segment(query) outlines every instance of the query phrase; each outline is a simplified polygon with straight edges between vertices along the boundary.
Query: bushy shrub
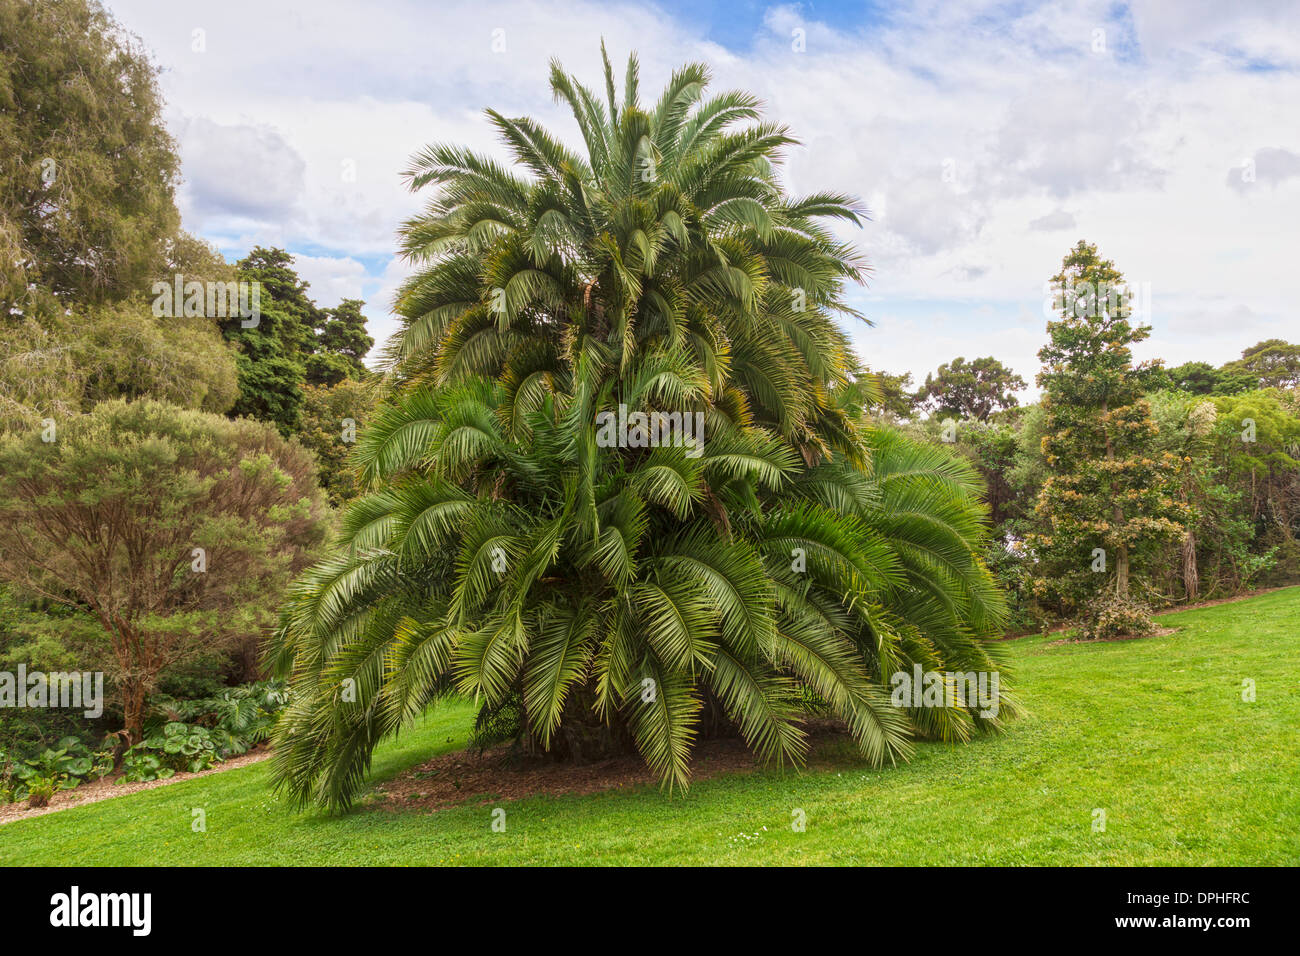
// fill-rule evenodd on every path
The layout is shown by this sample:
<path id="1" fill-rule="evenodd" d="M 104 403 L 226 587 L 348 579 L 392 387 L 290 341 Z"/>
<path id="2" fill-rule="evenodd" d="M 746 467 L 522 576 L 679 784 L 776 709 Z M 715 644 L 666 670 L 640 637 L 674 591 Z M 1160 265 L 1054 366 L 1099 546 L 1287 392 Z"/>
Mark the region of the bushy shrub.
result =
<path id="1" fill-rule="evenodd" d="M 1031 555 L 1020 542 L 991 541 L 984 553 L 985 560 L 997 583 L 1006 591 L 1008 602 L 1007 630 L 1012 633 L 1040 631 L 1048 626 L 1050 616 L 1036 599 L 1033 591 L 1034 565 Z"/>
<path id="2" fill-rule="evenodd" d="M 63 789 L 58 779 L 44 776 L 35 776 L 26 781 L 28 804 L 30 808 L 39 808 L 47 806 L 54 793 L 59 789 Z"/>
<path id="3" fill-rule="evenodd" d="M 145 740 L 129 749 L 123 760 L 121 783 L 165 779 L 179 772 L 201 772 L 232 756 L 243 754 L 269 736 L 279 712 L 287 702 L 288 696 L 281 681 L 262 681 L 225 689 L 211 697 L 189 700 L 160 697 L 155 700 L 160 716 L 147 723 Z"/>
<path id="4" fill-rule="evenodd" d="M 1151 609 L 1141 602 L 1128 598 L 1120 597 L 1112 593 L 1099 598 L 1089 609 L 1080 626 L 1079 637 L 1086 640 L 1100 640 L 1127 637 L 1145 637 L 1155 632 L 1156 626 L 1151 616 Z"/>
<path id="5" fill-rule="evenodd" d="M 100 638 L 112 650 L 108 675 L 122 704 L 124 725 L 133 743 L 141 741 L 149 700 L 168 666 L 260 640 L 274 616 L 281 588 L 310 561 L 328 531 L 329 513 L 315 480 L 314 464 L 305 450 L 262 423 L 225 418 L 142 399 L 134 402 L 110 401 L 58 422 L 57 441 L 48 443 L 35 431 L 0 438 L 0 575 L 22 589 L 56 602 L 93 608 L 97 620 L 115 622 Z M 58 530 L 70 527 L 103 529 L 90 538 Z"/>
<path id="6" fill-rule="evenodd" d="M 37 777 L 48 778 L 60 783 L 60 789 L 72 788 L 82 779 L 90 775 L 93 765 L 93 760 L 87 748 L 77 738 L 69 736 L 60 740 L 55 748 L 47 748 L 35 757 L 24 761 L 16 768 L 15 775 L 25 781 Z"/>
<path id="7" fill-rule="evenodd" d="M 7 750 L 0 748 L 0 805 L 12 803 L 17 799 L 16 791 L 18 783 L 14 775 L 14 767 L 12 758 Z"/>

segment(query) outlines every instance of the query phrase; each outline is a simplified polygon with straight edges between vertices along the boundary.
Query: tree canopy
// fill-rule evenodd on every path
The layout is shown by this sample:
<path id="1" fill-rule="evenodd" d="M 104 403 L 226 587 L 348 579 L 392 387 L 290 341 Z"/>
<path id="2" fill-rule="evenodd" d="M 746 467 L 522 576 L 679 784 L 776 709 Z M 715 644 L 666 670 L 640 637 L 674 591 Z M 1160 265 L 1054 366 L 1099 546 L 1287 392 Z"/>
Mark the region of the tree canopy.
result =
<path id="1" fill-rule="evenodd" d="M 969 362 L 959 356 L 948 363 L 942 364 L 934 375 L 927 375 L 925 383 L 917 392 L 916 400 L 937 416 L 949 416 L 985 422 L 993 411 L 1015 407 L 1018 403 L 1015 393 L 1026 388 L 1025 380 L 991 356 L 975 359 Z"/>
<path id="2" fill-rule="evenodd" d="M 156 69 L 137 40 L 127 35 L 99 4 L 81 0 L 18 0 L 0 5 L 0 148 L 5 171 L 0 180 L 0 275 L 7 278 L 8 299 L 28 300 L 23 291 L 30 283 L 68 301 L 92 303 L 124 298 L 147 288 L 181 224 L 172 198 L 180 169 L 175 146 L 162 121 Z"/>

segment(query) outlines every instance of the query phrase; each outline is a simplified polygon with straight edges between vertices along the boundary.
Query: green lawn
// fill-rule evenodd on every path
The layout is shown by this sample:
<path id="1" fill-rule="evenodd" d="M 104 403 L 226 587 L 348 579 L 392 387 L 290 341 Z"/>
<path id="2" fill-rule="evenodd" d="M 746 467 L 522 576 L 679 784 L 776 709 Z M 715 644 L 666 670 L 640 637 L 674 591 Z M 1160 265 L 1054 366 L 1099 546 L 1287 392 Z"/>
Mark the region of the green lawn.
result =
<path id="1" fill-rule="evenodd" d="M 1300 862 L 1300 588 L 1161 618 L 1176 634 L 1136 642 L 1053 646 L 1042 636 L 1013 641 L 1017 688 L 1030 713 L 1004 735 L 961 746 L 923 745 L 910 765 L 873 771 L 846 757 L 833 769 L 800 774 L 769 771 L 702 780 L 683 798 L 648 789 L 583 797 L 535 798 L 508 804 L 506 832 L 493 832 L 488 806 L 466 806 L 425 814 L 362 810 L 340 817 L 292 812 L 268 791 L 265 763 L 0 827 L 0 864 L 201 865 L 266 864 L 978 864 L 1295 865 Z M 389 776 L 429 755 L 461 746 L 472 713 L 467 705 L 443 705 L 376 755 L 376 777 Z M 190 832 L 193 807 L 206 809 L 207 833 Z M 1256 681 L 1256 702 L 1242 702 L 1244 678 Z M 793 809 L 806 812 L 806 832 L 792 832 Z M 1106 810 L 1106 832 L 1092 829 L 1096 808 Z"/>

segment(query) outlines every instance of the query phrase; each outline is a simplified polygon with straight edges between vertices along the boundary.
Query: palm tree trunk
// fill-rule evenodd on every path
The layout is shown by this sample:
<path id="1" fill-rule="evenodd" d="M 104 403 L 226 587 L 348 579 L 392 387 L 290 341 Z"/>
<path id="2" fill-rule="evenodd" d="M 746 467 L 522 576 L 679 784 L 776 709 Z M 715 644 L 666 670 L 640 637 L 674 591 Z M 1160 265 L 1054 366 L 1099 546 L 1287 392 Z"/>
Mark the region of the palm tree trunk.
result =
<path id="1" fill-rule="evenodd" d="M 558 732 L 554 735 L 549 753 L 557 761 L 581 764 L 595 762 L 622 755 L 636 753 L 635 742 L 623 716 L 616 711 L 610 715 L 608 722 L 596 715 L 594 687 L 589 686 L 574 687 L 566 699 Z"/>

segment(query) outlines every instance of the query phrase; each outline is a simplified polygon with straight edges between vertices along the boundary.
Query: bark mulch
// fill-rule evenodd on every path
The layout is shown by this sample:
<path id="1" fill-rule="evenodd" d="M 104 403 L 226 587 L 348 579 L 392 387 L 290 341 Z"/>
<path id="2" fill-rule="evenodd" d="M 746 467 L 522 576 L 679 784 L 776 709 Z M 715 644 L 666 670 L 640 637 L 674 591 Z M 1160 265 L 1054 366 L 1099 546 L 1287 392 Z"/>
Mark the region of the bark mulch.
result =
<path id="1" fill-rule="evenodd" d="M 508 745 L 487 750 L 481 756 L 472 751 L 451 752 L 429 760 L 372 789 L 365 802 L 366 807 L 383 811 L 436 810 L 463 804 L 488 804 L 540 795 L 580 795 L 658 785 L 658 777 L 646 767 L 639 755 L 629 754 L 587 764 L 560 763 L 544 757 L 513 753 Z M 738 738 L 725 738 L 697 741 L 691 763 L 691 780 L 696 781 L 729 773 L 751 771 L 763 765 Z M 827 721 L 811 729 L 806 769 L 819 769 L 839 765 L 860 765 L 856 749 L 847 733 Z"/>

